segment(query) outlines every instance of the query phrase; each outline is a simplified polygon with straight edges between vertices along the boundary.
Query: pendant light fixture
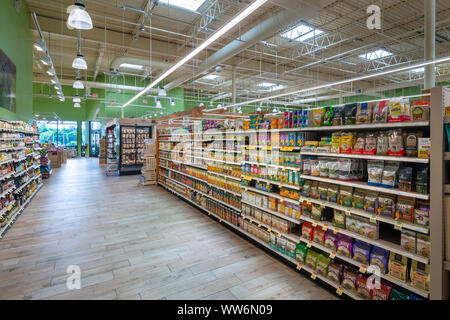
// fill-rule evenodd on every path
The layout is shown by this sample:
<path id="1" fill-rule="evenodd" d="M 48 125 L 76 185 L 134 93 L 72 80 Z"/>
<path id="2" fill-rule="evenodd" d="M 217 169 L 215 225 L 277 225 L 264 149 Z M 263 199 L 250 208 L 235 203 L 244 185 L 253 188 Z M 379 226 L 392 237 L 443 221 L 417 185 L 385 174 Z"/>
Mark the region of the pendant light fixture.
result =
<path id="1" fill-rule="evenodd" d="M 46 47 L 45 42 L 41 39 L 35 43 L 34 44 L 34 48 L 39 52 L 46 53 Z"/>
<path id="2" fill-rule="evenodd" d="M 78 31 L 78 50 L 77 57 L 73 60 L 72 67 L 79 70 L 87 70 L 87 64 L 82 54 L 81 53 L 81 31 Z"/>
<path id="3" fill-rule="evenodd" d="M 172 98 L 170 101 L 170 104 L 172 107 L 175 106 L 175 102 Z"/>
<path id="4" fill-rule="evenodd" d="M 80 97 L 78 95 L 73 98 L 73 102 L 78 103 L 82 102 L 81 101 Z"/>
<path id="5" fill-rule="evenodd" d="M 56 75 L 55 71 L 53 67 L 50 67 L 46 72 L 49 76 L 53 76 L 52 77 Z"/>
<path id="6" fill-rule="evenodd" d="M 82 0 L 77 0 L 74 6 L 69 7 L 70 12 L 67 23 L 70 27 L 80 30 L 89 30 L 93 28 L 93 25 L 92 20 L 89 14 L 86 10 L 86 8 Z"/>
<path id="7" fill-rule="evenodd" d="M 51 59 L 47 56 L 44 57 L 40 60 L 43 65 L 48 67 L 49 66 L 53 65 L 52 64 Z"/>
<path id="8" fill-rule="evenodd" d="M 73 88 L 76 89 L 84 89 L 84 85 L 82 81 L 81 80 L 80 76 L 80 72 L 78 69 L 77 73 L 77 77 L 76 80 L 73 85 Z"/>
<path id="9" fill-rule="evenodd" d="M 80 108 L 81 107 L 80 103 L 75 103 L 74 106 L 74 108 Z"/>

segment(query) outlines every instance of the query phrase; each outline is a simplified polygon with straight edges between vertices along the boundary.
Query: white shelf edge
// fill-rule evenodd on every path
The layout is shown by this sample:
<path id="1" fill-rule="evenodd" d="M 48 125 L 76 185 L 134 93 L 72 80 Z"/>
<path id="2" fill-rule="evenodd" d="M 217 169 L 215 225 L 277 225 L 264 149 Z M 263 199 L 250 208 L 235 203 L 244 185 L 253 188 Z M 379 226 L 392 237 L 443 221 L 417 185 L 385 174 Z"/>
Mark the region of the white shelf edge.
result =
<path id="1" fill-rule="evenodd" d="M 301 174 L 300 177 L 304 179 L 335 184 L 340 185 L 353 187 L 363 189 L 392 194 L 409 197 L 425 200 L 429 200 L 429 195 L 426 195 L 413 192 L 409 192 L 401 191 L 397 189 L 393 188 L 388 188 L 368 185 L 367 183 L 363 182 L 355 182 L 357 181 L 351 182 L 338 180 L 326 178 L 312 176 Z"/>
<path id="2" fill-rule="evenodd" d="M 329 153 L 314 151 L 300 151 L 300 155 L 315 156 L 345 158 L 375 160 L 396 161 L 400 162 L 423 163 L 429 163 L 429 159 L 422 158 L 408 157 L 383 156 L 375 155 L 348 154 L 338 153 Z"/>

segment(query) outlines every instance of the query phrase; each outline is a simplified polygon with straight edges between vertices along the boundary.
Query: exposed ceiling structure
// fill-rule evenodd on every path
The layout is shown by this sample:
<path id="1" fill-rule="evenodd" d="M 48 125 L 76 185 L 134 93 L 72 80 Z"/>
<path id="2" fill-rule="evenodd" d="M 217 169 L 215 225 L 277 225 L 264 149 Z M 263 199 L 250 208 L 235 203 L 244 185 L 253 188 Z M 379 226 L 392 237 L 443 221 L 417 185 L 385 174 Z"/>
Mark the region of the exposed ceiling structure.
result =
<path id="1" fill-rule="evenodd" d="M 271 94 L 349 78 L 397 66 L 424 61 L 424 0 L 273 0 L 267 2 L 243 22 L 169 77 L 165 88 L 184 87 L 188 94 L 206 102 L 230 99 L 233 91 L 233 71 L 236 81 L 236 100 L 240 102 Z M 113 0 L 84 0 L 93 21 L 94 29 L 82 32 L 82 50 L 89 69 L 81 74 L 84 81 L 89 77 L 92 87 L 99 75 L 129 75 L 154 79 L 187 54 L 252 2 L 251 0 Z M 61 84 L 76 78 L 76 71 L 71 66 L 77 50 L 77 32 L 66 27 L 67 9 L 75 0 L 26 0 L 31 11 L 35 11 Z M 344 85 L 340 88 L 287 97 L 273 103 L 296 105 L 304 104 L 312 97 L 322 96 L 326 98 L 365 93 L 377 96 L 380 91 L 422 84 L 423 70 L 413 70 L 353 84 Z M 436 1 L 436 57 L 447 55 L 450 50 L 450 1 Z M 382 30 L 367 29 L 367 7 L 373 4 L 380 5 L 382 14 Z M 442 64 L 437 69 L 438 80 L 447 80 L 450 76 L 450 64 Z M 35 64 L 35 81 L 45 81 L 42 70 Z M 193 6 L 194 11 L 172 5 L 181 3 Z M 40 40 L 38 33 L 34 30 L 34 41 Z"/>

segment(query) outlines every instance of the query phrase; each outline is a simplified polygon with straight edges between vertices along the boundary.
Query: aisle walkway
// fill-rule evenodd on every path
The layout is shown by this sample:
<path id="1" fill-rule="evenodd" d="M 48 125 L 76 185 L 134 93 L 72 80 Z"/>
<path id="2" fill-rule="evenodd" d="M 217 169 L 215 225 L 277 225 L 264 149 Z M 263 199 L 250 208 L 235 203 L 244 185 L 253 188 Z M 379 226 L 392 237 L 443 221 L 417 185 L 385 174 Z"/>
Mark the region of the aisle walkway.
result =
<path id="1" fill-rule="evenodd" d="M 0 242 L 0 299 L 335 299 L 335 296 L 211 219 L 159 187 L 142 187 L 137 184 L 137 176 L 119 177 L 106 177 L 95 159 L 72 159 L 61 169 L 54 169 L 53 174 L 28 207 Z M 68 290 L 66 283 L 68 275 L 66 271 L 71 264 L 81 267 L 81 290 Z"/>

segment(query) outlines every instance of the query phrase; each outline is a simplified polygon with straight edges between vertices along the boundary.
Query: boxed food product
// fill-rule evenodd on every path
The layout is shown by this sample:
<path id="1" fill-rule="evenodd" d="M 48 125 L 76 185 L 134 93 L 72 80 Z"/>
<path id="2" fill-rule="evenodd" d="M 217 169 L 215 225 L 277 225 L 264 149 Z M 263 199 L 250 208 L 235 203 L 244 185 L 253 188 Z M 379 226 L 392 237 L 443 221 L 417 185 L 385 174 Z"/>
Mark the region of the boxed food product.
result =
<path id="1" fill-rule="evenodd" d="M 406 156 L 409 157 L 417 157 L 418 151 L 418 139 L 423 137 L 423 131 L 419 130 L 417 131 L 412 131 L 404 132 L 405 152 Z"/>
<path id="2" fill-rule="evenodd" d="M 428 101 L 415 101 L 412 103 L 411 110 L 411 121 L 427 121 L 429 118 L 430 102 Z"/>
<path id="3" fill-rule="evenodd" d="M 418 157 L 421 158 L 429 158 L 430 156 L 431 142 L 431 138 L 418 138 Z"/>
<path id="4" fill-rule="evenodd" d="M 416 245 L 417 249 L 417 254 L 429 258 L 430 256 L 431 245 L 430 238 L 428 235 L 421 234 L 417 234 L 417 241 Z"/>
<path id="5" fill-rule="evenodd" d="M 401 247 L 405 250 L 412 253 L 416 253 L 416 232 L 408 230 L 402 230 L 401 233 Z"/>
<path id="6" fill-rule="evenodd" d="M 406 282 L 408 278 L 408 269 L 407 267 L 408 261 L 407 257 L 393 252 L 391 252 L 390 255 L 388 267 L 390 276 L 403 282 Z"/>
<path id="7" fill-rule="evenodd" d="M 415 260 L 412 260 L 411 267 L 410 271 L 411 285 L 417 288 L 425 291 L 429 291 L 430 289 L 430 265 L 419 262 Z"/>

